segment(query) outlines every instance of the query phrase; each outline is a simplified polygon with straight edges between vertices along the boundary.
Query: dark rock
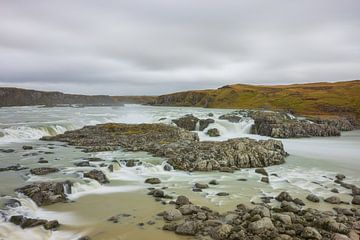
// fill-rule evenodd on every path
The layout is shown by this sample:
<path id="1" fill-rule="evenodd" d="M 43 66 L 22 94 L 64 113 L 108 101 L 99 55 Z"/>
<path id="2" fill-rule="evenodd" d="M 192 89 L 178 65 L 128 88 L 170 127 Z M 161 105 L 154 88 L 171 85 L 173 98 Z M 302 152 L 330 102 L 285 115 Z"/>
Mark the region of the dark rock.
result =
<path id="1" fill-rule="evenodd" d="M 207 131 L 207 135 L 211 137 L 216 137 L 220 136 L 220 133 L 218 129 L 217 128 L 214 128 L 210 129 Z"/>
<path id="2" fill-rule="evenodd" d="M 341 202 L 340 198 L 335 196 L 330 196 L 332 197 L 329 197 L 323 200 L 326 202 L 333 204 L 340 204 Z"/>
<path id="3" fill-rule="evenodd" d="M 330 190 L 331 192 L 335 193 L 339 193 L 339 190 L 336 188 L 334 188 Z"/>
<path id="4" fill-rule="evenodd" d="M 276 195 L 275 199 L 280 202 L 284 201 L 288 201 L 289 202 L 293 201 L 293 199 L 289 193 L 287 192 L 282 192 L 277 196 Z"/>
<path id="5" fill-rule="evenodd" d="M 163 218 L 168 221 L 174 221 L 179 220 L 183 217 L 182 216 L 181 212 L 177 209 L 171 209 L 166 211 L 165 211 L 163 215 Z"/>
<path id="6" fill-rule="evenodd" d="M 229 122 L 236 123 L 241 122 L 239 121 L 243 118 L 242 117 L 235 114 L 235 113 L 231 113 L 229 114 L 225 114 L 220 116 L 219 119 L 224 120 L 228 120 Z"/>
<path id="7" fill-rule="evenodd" d="M 4 168 L 0 168 L 0 172 L 7 171 L 19 171 L 23 170 L 28 169 L 27 167 L 23 167 L 19 164 L 15 164 L 17 165 L 9 166 Z"/>
<path id="8" fill-rule="evenodd" d="M 15 224 L 15 225 L 19 225 L 20 227 L 24 229 L 26 228 L 30 228 L 42 225 L 46 229 L 48 230 L 57 228 L 60 225 L 57 220 L 49 221 L 42 219 L 34 219 L 25 217 L 21 215 L 15 215 L 10 217 L 9 221 Z"/>
<path id="9" fill-rule="evenodd" d="M 101 184 L 105 184 L 110 182 L 109 181 L 106 176 L 102 171 L 94 169 L 94 170 L 89 171 L 91 172 L 84 173 L 84 177 L 96 180 L 97 181 Z"/>
<path id="10" fill-rule="evenodd" d="M 60 202 L 64 202 L 67 200 L 65 192 L 65 189 L 71 190 L 72 183 L 68 181 L 64 181 L 66 182 L 47 182 L 33 183 L 17 189 L 15 190 L 21 193 L 22 193 L 30 198 L 39 206 L 44 206 L 49 205 Z"/>
<path id="11" fill-rule="evenodd" d="M 338 174 L 334 177 L 337 177 L 335 178 L 341 181 L 345 179 L 346 178 L 345 175 L 341 174 Z"/>
<path id="12" fill-rule="evenodd" d="M 37 162 L 41 164 L 48 163 L 48 160 L 41 159 Z"/>
<path id="13" fill-rule="evenodd" d="M 297 198 L 296 197 L 293 201 L 294 203 L 301 206 L 305 206 L 305 204 L 301 199 Z"/>
<path id="14" fill-rule="evenodd" d="M 177 226 L 175 231 L 177 234 L 184 235 L 188 235 L 192 236 L 196 235 L 198 229 L 198 225 L 197 222 L 193 221 L 187 221 L 187 222 L 180 224 Z"/>
<path id="15" fill-rule="evenodd" d="M 208 183 L 211 185 L 217 185 L 220 183 L 216 180 L 212 180 Z"/>
<path id="16" fill-rule="evenodd" d="M 10 199 L 6 201 L 5 204 L 6 207 L 13 208 L 18 207 L 22 205 L 20 201 L 16 199 Z"/>
<path id="17" fill-rule="evenodd" d="M 16 151 L 13 149 L 0 149 L 0 152 L 5 153 L 11 153 Z"/>
<path id="18" fill-rule="evenodd" d="M 186 205 L 190 203 L 189 199 L 185 196 L 181 195 L 182 196 L 178 196 L 176 200 L 176 204 L 182 206 L 182 205 Z"/>
<path id="19" fill-rule="evenodd" d="M 140 161 L 138 160 L 127 160 L 126 163 L 126 167 L 134 167 L 139 164 Z"/>
<path id="20" fill-rule="evenodd" d="M 255 168 L 255 173 L 261 174 L 265 176 L 269 176 L 268 175 L 267 171 L 263 168 L 257 168 L 256 170 Z"/>
<path id="21" fill-rule="evenodd" d="M 188 130 L 188 131 L 192 131 L 196 130 L 196 126 L 199 121 L 199 119 L 190 114 L 189 114 L 177 119 L 171 121 L 176 124 L 179 127 Z"/>
<path id="22" fill-rule="evenodd" d="M 220 196 L 227 196 L 230 194 L 226 192 L 220 192 L 215 195 Z"/>
<path id="23" fill-rule="evenodd" d="M 34 148 L 31 146 L 25 145 L 21 148 L 23 148 L 23 150 L 31 150 Z"/>
<path id="24" fill-rule="evenodd" d="M 261 182 L 268 183 L 269 183 L 269 178 L 267 177 L 262 177 L 261 180 Z"/>
<path id="25" fill-rule="evenodd" d="M 355 205 L 360 205 L 360 195 L 355 195 L 357 196 L 354 196 L 351 203 Z"/>
<path id="26" fill-rule="evenodd" d="M 313 194 L 309 194 L 306 198 L 308 200 L 312 202 L 316 202 L 316 203 L 320 202 L 319 196 L 318 198 L 317 196 Z"/>
<path id="27" fill-rule="evenodd" d="M 220 167 L 219 171 L 221 172 L 234 173 L 234 170 L 232 168 L 228 167 Z"/>
<path id="28" fill-rule="evenodd" d="M 49 167 L 41 167 L 39 168 L 34 168 L 30 170 L 30 173 L 34 175 L 46 175 L 52 173 L 58 172 L 59 170 L 60 169 Z"/>
<path id="29" fill-rule="evenodd" d="M 75 166 L 80 167 L 86 167 L 90 166 L 90 162 L 88 161 L 82 161 L 74 163 Z"/>
<path id="30" fill-rule="evenodd" d="M 172 166 L 169 164 L 165 164 L 164 166 L 164 170 L 167 171 L 171 171 L 172 170 Z"/>
<path id="31" fill-rule="evenodd" d="M 243 178 L 239 178 L 241 179 L 237 179 L 237 181 L 247 181 L 247 179 Z"/>
<path id="32" fill-rule="evenodd" d="M 160 184 L 161 182 L 159 178 L 149 178 L 145 180 L 145 183 L 152 184 Z"/>
<path id="33" fill-rule="evenodd" d="M 199 122 L 199 131 L 203 131 L 205 129 L 211 124 L 215 122 L 213 119 L 201 119 Z"/>
<path id="34" fill-rule="evenodd" d="M 196 183 L 195 182 L 195 186 L 194 184 L 195 188 L 201 189 L 205 189 L 210 187 L 206 184 Z"/>

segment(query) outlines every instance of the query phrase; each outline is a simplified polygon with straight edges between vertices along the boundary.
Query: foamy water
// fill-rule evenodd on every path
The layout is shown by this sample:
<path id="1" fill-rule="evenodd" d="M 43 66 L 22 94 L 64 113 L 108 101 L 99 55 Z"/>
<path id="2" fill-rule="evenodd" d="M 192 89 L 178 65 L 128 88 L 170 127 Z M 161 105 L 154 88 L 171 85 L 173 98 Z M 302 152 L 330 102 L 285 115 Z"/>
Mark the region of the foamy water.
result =
<path id="1" fill-rule="evenodd" d="M 282 141 L 289 156 L 286 164 L 267 168 L 268 172 L 277 176 L 270 175 L 270 184 L 260 183 L 260 176 L 251 169 L 243 169 L 232 174 L 215 172 L 204 173 L 200 172 L 164 171 L 165 159 L 153 157 L 143 152 L 125 152 L 121 151 L 92 153 L 84 153 L 72 147 L 64 147 L 61 142 L 50 146 L 48 142 L 43 142 L 36 140 L 43 136 L 54 135 L 89 125 L 111 122 L 132 123 L 151 123 L 160 122 L 172 125 L 171 120 L 187 114 L 192 114 L 200 118 L 212 118 L 216 121 L 202 132 L 196 131 L 201 140 L 221 141 L 237 137 L 249 137 L 257 139 L 267 139 L 267 137 L 249 134 L 253 120 L 245 117 L 240 123 L 231 123 L 225 120 L 218 120 L 219 116 L 233 110 L 193 108 L 157 107 L 128 105 L 124 107 L 52 108 L 26 107 L 0 108 L 0 148 L 14 148 L 15 152 L 10 154 L 0 153 L 0 167 L 12 165 L 19 163 L 30 168 L 40 166 L 37 162 L 40 156 L 50 161 L 43 166 L 54 166 L 60 168 L 59 173 L 42 176 L 32 176 L 26 172 L 0 172 L 0 179 L 3 183 L 0 187 L 0 193 L 5 193 L 20 200 L 23 206 L 4 210 L 5 215 L 0 218 L 0 239 L 35 239 L 76 239 L 85 234 L 95 225 L 103 221 L 97 215 L 95 206 L 88 206 L 87 211 L 79 209 L 78 205 L 67 204 L 46 208 L 39 208 L 27 197 L 12 194 L 8 186 L 15 188 L 19 185 L 37 181 L 70 180 L 74 182 L 72 193 L 67 196 L 71 201 L 82 202 L 86 199 L 94 199 L 98 196 L 105 196 L 116 204 L 116 193 L 131 199 L 140 193 L 146 198 L 146 190 L 149 186 L 143 182 L 147 177 L 159 177 L 167 192 L 173 195 L 184 194 L 203 204 L 228 209 L 240 202 L 247 203 L 251 201 L 259 202 L 261 196 L 273 196 L 284 190 L 288 190 L 293 195 L 304 199 L 305 194 L 315 193 L 321 197 L 333 195 L 329 190 L 336 186 L 340 191 L 339 196 L 348 201 L 349 190 L 340 188 L 330 180 L 339 172 L 346 174 L 348 183 L 360 184 L 360 177 L 358 173 L 360 169 L 360 131 L 344 133 L 342 137 L 326 138 L 289 139 Z M 41 227 L 23 230 L 7 221 L 10 215 L 23 214 L 30 217 L 58 220 L 66 225 L 57 232 L 45 231 Z M 94 166 L 103 171 L 110 180 L 110 184 L 102 185 L 94 180 L 83 178 L 83 172 L 88 171 L 93 167 L 76 167 L 72 164 L 87 157 L 99 157 L 105 162 L 90 162 Z M 221 184 L 209 188 L 200 193 L 191 192 L 192 186 L 197 182 L 206 183 L 216 178 Z M 135 159 L 141 161 L 142 165 L 127 168 L 122 161 L 128 159 Z M 110 172 L 107 167 L 101 167 L 102 163 L 111 163 L 117 160 L 121 165 L 115 168 L 114 172 Z M 219 129 L 221 136 L 213 138 L 205 134 L 210 127 Z M 22 143 L 35 146 L 30 152 L 21 150 Z M 215 194 L 223 191 L 231 194 L 227 197 L 219 197 Z M 247 182 L 238 182 L 239 178 L 246 178 Z M 51 151 L 50 156 L 43 153 L 47 151 Z M 208 113 L 213 113 L 214 117 L 209 117 Z M 93 217 L 81 217 L 89 214 Z M 323 208 L 330 207 L 324 204 Z"/>

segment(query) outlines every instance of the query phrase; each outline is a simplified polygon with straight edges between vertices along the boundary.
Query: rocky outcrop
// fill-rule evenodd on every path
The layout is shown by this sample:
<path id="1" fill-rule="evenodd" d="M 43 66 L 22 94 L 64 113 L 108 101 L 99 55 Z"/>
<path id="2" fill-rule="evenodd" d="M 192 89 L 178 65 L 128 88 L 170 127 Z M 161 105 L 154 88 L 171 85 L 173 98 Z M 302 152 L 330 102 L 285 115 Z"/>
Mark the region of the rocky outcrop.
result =
<path id="1" fill-rule="evenodd" d="M 222 167 L 226 167 L 236 169 L 254 167 L 264 167 L 272 165 L 284 163 L 287 154 L 284 150 L 282 142 L 274 140 L 262 140 L 258 141 L 247 138 L 242 138 L 232 139 L 221 142 L 199 142 L 197 134 L 173 126 L 162 124 L 103 124 L 94 126 L 88 126 L 78 130 L 70 131 L 60 135 L 52 137 L 44 137 L 43 140 L 48 140 L 65 141 L 72 145 L 80 146 L 86 149 L 86 151 L 113 150 L 118 148 L 119 146 L 130 151 L 145 151 L 159 157 L 164 157 L 168 159 L 168 163 L 172 165 L 175 169 L 205 171 L 218 170 Z"/>
<path id="2" fill-rule="evenodd" d="M 177 234 L 194 236 L 193 239 L 238 240 L 246 239 L 253 240 L 267 240 L 272 239 L 276 240 L 305 239 L 359 239 L 360 223 L 360 215 L 358 209 L 338 209 L 335 213 L 308 208 L 306 209 L 292 202 L 290 203 L 285 200 L 292 199 L 290 195 L 284 192 L 277 197 L 283 201 L 280 207 L 260 206 L 248 207 L 240 203 L 235 210 L 223 213 L 189 203 L 185 205 L 180 205 L 175 202 L 175 209 L 158 214 L 164 216 L 165 224 L 162 230 L 171 231 Z"/>
<path id="3" fill-rule="evenodd" d="M 67 199 L 65 189 L 69 192 L 71 191 L 72 182 L 66 181 L 64 182 L 47 182 L 33 183 L 20 188 L 16 189 L 16 191 L 25 195 L 30 198 L 39 206 L 44 206 L 49 205 L 60 202 L 65 202 Z"/>
<path id="4" fill-rule="evenodd" d="M 48 92 L 15 88 L 0 88 L 0 106 L 19 106 L 40 105 L 53 106 L 65 104 L 69 105 L 70 104 L 93 105 L 97 106 L 108 105 L 122 105 L 118 101 L 109 96 L 103 95 L 92 96 L 82 95 L 66 94 L 59 92 Z"/>
<path id="5" fill-rule="evenodd" d="M 302 137 L 319 136 L 323 137 L 328 136 L 339 136 L 340 132 L 337 128 L 331 125 L 325 124 L 314 123 L 310 121 L 306 120 L 300 120 L 295 118 L 291 118 L 288 114 L 284 113 L 265 111 L 255 111 L 250 113 L 251 116 L 254 120 L 254 125 L 252 126 L 251 133 L 256 134 L 278 138 L 291 138 Z"/>

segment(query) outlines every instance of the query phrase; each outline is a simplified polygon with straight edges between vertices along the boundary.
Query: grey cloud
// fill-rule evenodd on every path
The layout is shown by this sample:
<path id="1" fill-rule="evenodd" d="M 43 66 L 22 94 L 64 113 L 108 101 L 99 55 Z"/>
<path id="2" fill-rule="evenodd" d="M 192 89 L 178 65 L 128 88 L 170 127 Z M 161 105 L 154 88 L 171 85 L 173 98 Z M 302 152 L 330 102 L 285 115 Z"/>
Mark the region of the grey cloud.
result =
<path id="1" fill-rule="evenodd" d="M 238 1 L 194 0 L 100 1 L 91 0 L 63 1 L 53 1 L 41 0 L 34 2 L 22 0 L 5 0 L 0 3 L 0 85 L 23 87 L 95 94 L 159 94 L 174 91 L 218 87 L 230 83 L 277 84 L 358 79 L 360 74 L 360 17 L 358 13 L 360 9 L 360 2 L 356 0 L 341 1 L 331 0 L 312 1 L 308 0 L 277 0 L 273 1 L 259 0 Z"/>

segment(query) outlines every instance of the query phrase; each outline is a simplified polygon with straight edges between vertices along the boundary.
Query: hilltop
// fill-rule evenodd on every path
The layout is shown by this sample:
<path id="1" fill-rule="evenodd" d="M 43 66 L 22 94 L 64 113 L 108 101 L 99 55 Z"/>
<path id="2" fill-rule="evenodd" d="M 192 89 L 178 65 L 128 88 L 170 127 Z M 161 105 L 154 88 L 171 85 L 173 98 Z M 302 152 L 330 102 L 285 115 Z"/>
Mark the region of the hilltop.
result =
<path id="1" fill-rule="evenodd" d="M 155 105 L 174 106 L 190 106 L 214 108 L 230 108 L 253 109 L 265 109 L 291 112 L 296 114 L 309 116 L 314 115 L 332 116 L 337 115 L 342 115 L 355 116 L 359 121 L 360 117 L 360 80 L 348 81 L 332 83 L 323 82 L 315 83 L 284 85 L 276 85 L 272 86 L 239 84 L 223 86 L 217 89 L 203 90 L 180 92 L 160 96 L 151 103 Z"/>

